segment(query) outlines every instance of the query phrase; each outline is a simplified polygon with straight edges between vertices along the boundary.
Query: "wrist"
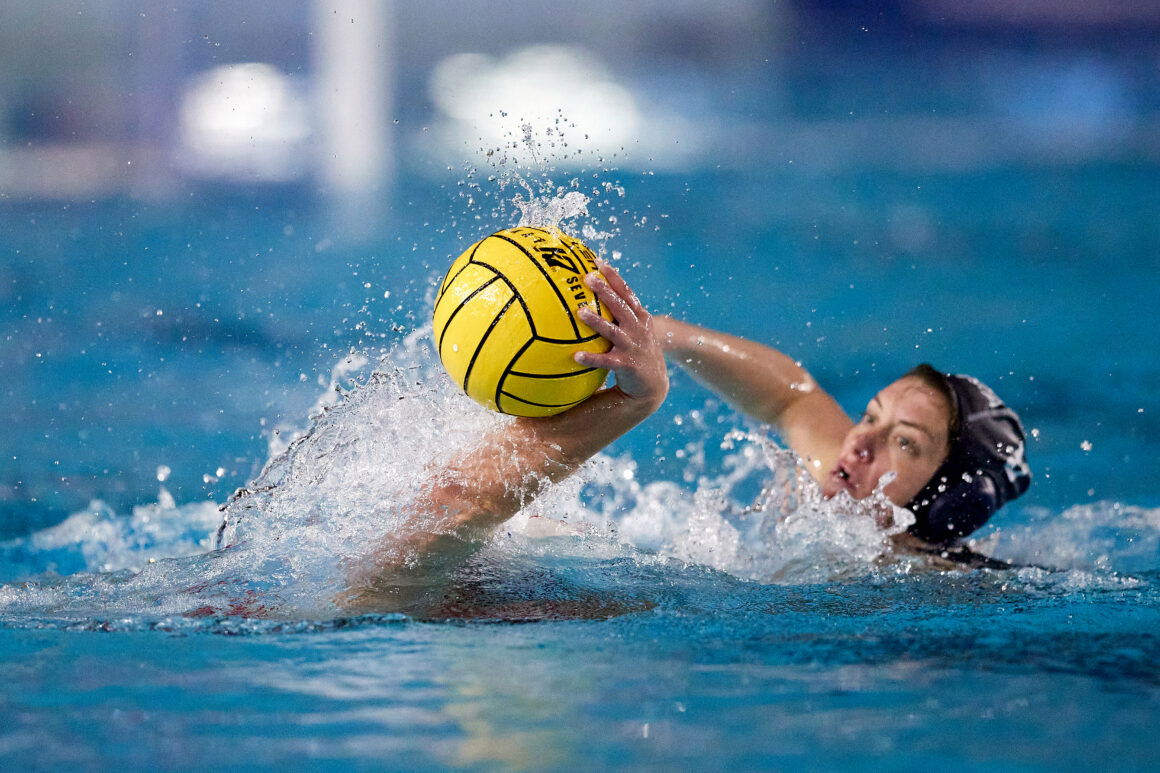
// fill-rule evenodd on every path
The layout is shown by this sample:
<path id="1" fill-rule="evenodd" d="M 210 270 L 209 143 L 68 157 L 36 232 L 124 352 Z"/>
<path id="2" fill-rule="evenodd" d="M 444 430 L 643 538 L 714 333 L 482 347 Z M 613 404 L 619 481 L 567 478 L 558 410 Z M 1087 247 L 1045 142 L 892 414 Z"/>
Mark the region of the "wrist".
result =
<path id="1" fill-rule="evenodd" d="M 664 384 L 661 388 L 651 390 L 643 394 L 634 394 L 626 391 L 618 384 L 612 386 L 608 391 L 616 397 L 618 409 L 633 417 L 639 422 L 659 409 L 667 396 L 668 388 L 667 377 Z"/>
<path id="2" fill-rule="evenodd" d="M 652 318 L 655 333 L 663 351 L 667 353 L 677 348 L 678 328 L 679 323 L 674 319 L 665 315 L 654 315 Z"/>

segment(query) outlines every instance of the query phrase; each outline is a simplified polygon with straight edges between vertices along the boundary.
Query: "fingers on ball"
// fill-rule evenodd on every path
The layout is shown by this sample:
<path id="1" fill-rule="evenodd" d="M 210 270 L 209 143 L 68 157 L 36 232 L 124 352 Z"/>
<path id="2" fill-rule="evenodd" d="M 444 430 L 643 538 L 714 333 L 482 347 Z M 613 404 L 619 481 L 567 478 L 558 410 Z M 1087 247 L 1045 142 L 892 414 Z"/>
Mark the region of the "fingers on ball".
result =
<path id="1" fill-rule="evenodd" d="M 631 290 L 616 268 L 606 262 L 602 262 L 599 267 L 602 276 L 606 279 L 616 292 L 627 300 L 633 295 Z"/>
<path id="2" fill-rule="evenodd" d="M 629 337 L 621 327 L 609 321 L 597 314 L 588 306 L 581 310 L 582 320 L 597 333 L 614 345 L 623 346 L 629 342 Z"/>
<path id="3" fill-rule="evenodd" d="M 636 294 L 622 277 L 617 269 L 603 260 L 598 260 L 598 267 L 600 271 L 600 276 L 605 279 L 618 296 L 624 300 L 627 306 L 637 318 L 643 318 L 647 313 Z"/>
<path id="4" fill-rule="evenodd" d="M 613 316 L 620 322 L 634 321 L 638 319 L 638 315 L 623 294 L 603 275 L 592 273 L 586 279 L 586 284 L 613 312 Z"/>
<path id="5" fill-rule="evenodd" d="M 609 354 L 605 353 L 604 354 L 586 351 L 579 351 L 574 353 L 573 358 L 575 362 L 586 367 L 591 367 L 607 369 L 611 369 L 612 360 Z"/>

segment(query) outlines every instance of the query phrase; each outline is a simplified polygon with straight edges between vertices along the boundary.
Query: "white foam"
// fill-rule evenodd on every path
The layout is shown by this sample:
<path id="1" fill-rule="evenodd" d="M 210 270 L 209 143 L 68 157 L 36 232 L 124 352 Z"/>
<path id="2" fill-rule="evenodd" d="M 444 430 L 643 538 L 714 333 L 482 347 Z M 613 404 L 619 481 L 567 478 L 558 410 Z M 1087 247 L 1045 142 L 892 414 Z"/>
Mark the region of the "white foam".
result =
<path id="1" fill-rule="evenodd" d="M 1160 570 L 1160 510 L 1128 505 L 1112 500 L 1069 507 L 1061 513 L 1041 508 L 1028 510 L 1029 520 L 1017 526 L 1002 526 L 990 535 L 973 543 L 976 549 L 1016 563 L 1088 571 L 1143 572 Z"/>
<path id="2" fill-rule="evenodd" d="M 44 553 L 74 554 L 83 560 L 86 571 L 140 570 L 151 561 L 206 552 L 211 546 L 213 531 L 221 520 L 216 503 L 202 501 L 177 507 L 167 489 L 161 488 L 156 503 L 134 507 L 128 517 L 119 516 L 101 501 L 94 501 L 84 510 L 73 514 L 60 523 L 35 533 L 26 540 L 28 549 Z"/>
<path id="3" fill-rule="evenodd" d="M 519 226 L 533 226 L 551 229 L 558 228 L 563 221 L 582 216 L 588 215 L 589 197 L 575 190 L 567 192 L 560 196 L 546 199 L 531 195 L 527 200 L 517 194 L 515 203 L 520 212 Z"/>

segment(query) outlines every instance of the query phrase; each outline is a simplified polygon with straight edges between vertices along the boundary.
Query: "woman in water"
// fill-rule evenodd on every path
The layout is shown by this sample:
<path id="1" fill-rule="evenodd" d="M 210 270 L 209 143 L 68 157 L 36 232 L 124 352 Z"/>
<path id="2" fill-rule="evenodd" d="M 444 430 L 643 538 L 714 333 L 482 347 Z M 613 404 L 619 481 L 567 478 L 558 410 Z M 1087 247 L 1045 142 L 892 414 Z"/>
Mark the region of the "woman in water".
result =
<path id="1" fill-rule="evenodd" d="M 923 363 L 882 389 L 870 402 L 859 420 L 854 422 L 802 367 L 780 352 L 761 344 L 660 316 L 653 321 L 667 355 L 741 411 L 772 426 L 803 462 L 828 499 L 843 491 L 855 500 L 869 498 L 878 488 L 889 501 L 912 512 L 916 520 L 907 530 L 915 547 L 948 548 L 983 525 L 1003 504 L 1023 494 L 1032 480 L 1024 456 L 1024 434 L 1020 420 L 990 389 L 972 377 L 944 374 Z"/>
<path id="2" fill-rule="evenodd" d="M 859 422 L 853 422 L 802 368 L 782 353 L 759 344 L 664 317 L 651 317 L 618 273 L 604 262 L 584 280 L 617 320 L 611 324 L 589 309 L 581 310 L 582 320 L 613 345 L 607 353 L 577 353 L 578 364 L 612 370 L 617 382 L 569 411 L 547 418 L 517 418 L 434 472 L 415 499 L 403 527 L 392 529 L 348 575 L 350 589 L 338 601 L 351 608 L 404 608 L 423 601 L 432 580 L 463 560 L 491 530 L 514 515 L 551 484 L 568 476 L 596 453 L 655 412 L 667 395 L 666 353 L 750 416 L 773 425 L 806 465 L 827 498 L 844 491 L 855 499 L 867 499 L 880 487 L 890 501 L 913 512 L 917 520 L 907 531 L 923 545 L 946 547 L 981 526 L 1002 504 L 1024 493 L 1031 479 L 1023 459 L 1024 437 L 1019 419 L 986 387 L 970 377 L 943 374 L 922 364 L 875 395 Z"/>

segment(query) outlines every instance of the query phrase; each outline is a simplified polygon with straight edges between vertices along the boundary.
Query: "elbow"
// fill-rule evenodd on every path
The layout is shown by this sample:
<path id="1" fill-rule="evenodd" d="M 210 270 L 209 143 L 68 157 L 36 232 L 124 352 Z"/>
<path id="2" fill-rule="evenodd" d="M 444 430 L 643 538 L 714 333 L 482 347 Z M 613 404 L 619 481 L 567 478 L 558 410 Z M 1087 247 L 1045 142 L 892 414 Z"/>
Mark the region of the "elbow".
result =
<path id="1" fill-rule="evenodd" d="M 513 505 L 506 491 L 496 490 L 494 486 L 476 485 L 464 480 L 453 480 L 439 482 L 428 494 L 425 508 L 432 514 L 432 532 L 458 535 L 474 528 L 488 528 L 504 521 L 518 510 L 518 505 Z"/>

